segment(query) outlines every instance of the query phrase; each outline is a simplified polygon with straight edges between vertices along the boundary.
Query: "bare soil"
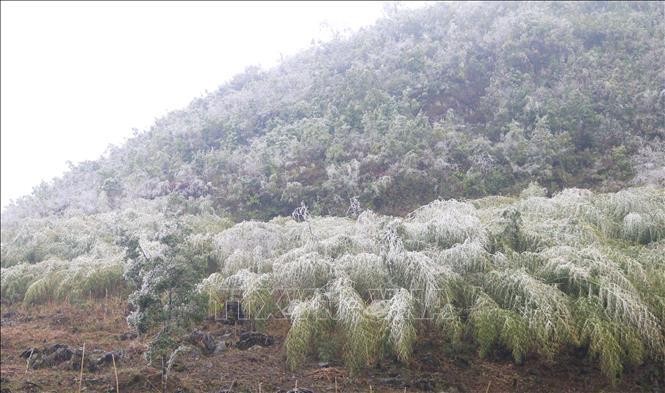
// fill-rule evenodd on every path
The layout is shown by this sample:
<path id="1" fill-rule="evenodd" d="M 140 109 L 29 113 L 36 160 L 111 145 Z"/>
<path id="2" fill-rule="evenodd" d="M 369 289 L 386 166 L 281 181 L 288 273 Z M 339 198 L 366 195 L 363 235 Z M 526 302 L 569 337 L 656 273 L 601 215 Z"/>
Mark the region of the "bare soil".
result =
<path id="1" fill-rule="evenodd" d="M 396 393 L 429 391 L 453 393 L 490 392 L 663 392 L 665 388 L 663 365 L 647 364 L 626 371 L 618 386 L 610 386 L 595 364 L 572 351 L 553 364 L 529 357 L 524 365 L 515 365 L 508 356 L 491 359 L 480 359 L 471 351 L 466 355 L 446 353 L 444 345 L 433 338 L 419 341 L 412 360 L 407 366 L 394 361 L 387 361 L 352 377 L 341 363 L 322 364 L 313 359 L 299 370 L 292 372 L 286 366 L 284 342 L 289 323 L 275 320 L 266 330 L 274 339 L 274 343 L 266 347 L 256 345 L 243 351 L 235 347 L 241 332 L 249 330 L 249 325 L 232 326 L 209 320 L 197 328 L 230 345 L 220 352 L 209 355 L 188 353 L 168 377 L 167 392 L 286 392 L 297 387 L 315 392 L 379 392 Z M 20 355 L 24 350 L 61 343 L 76 349 L 85 346 L 86 355 L 94 360 L 110 350 L 122 353 L 116 364 L 119 392 L 162 392 L 161 370 L 147 365 L 143 355 L 147 348 L 147 338 L 132 338 L 126 323 L 126 304 L 119 299 L 109 299 L 77 306 L 54 304 L 28 308 L 12 305 L 2 305 L 1 336 L 0 393 L 21 392 L 78 392 L 80 371 L 65 363 L 45 368 L 31 369 Z M 116 392 L 116 381 L 113 366 L 105 364 L 95 371 L 84 370 L 81 392 Z"/>

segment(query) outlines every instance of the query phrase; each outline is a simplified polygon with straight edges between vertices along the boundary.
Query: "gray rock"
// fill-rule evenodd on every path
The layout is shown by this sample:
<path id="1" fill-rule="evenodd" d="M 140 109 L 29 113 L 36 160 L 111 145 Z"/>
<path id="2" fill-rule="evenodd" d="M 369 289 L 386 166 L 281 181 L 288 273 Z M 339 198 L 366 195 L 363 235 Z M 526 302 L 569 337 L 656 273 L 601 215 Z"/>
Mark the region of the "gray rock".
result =
<path id="1" fill-rule="evenodd" d="M 240 334 L 240 340 L 236 343 L 236 347 L 242 350 L 245 350 L 257 345 L 264 347 L 274 344 L 274 337 L 257 332 L 246 332 Z"/>
<path id="2" fill-rule="evenodd" d="M 67 347 L 61 347 L 63 348 L 58 348 L 52 355 L 55 362 L 59 363 L 70 360 L 73 354 L 73 352 Z"/>
<path id="3" fill-rule="evenodd" d="M 216 346 L 214 352 L 214 354 L 218 354 L 223 352 L 226 351 L 227 347 L 227 345 L 225 341 L 223 340 L 220 340 L 216 341 Z"/>
<path id="4" fill-rule="evenodd" d="M 215 352 L 216 347 L 216 343 L 213 337 L 209 333 L 197 330 L 190 334 L 189 339 L 190 342 L 201 350 L 204 355 L 209 355 Z"/>
<path id="5" fill-rule="evenodd" d="M 122 357 L 122 353 L 118 351 L 112 351 L 110 352 L 106 352 L 101 356 L 100 356 L 96 362 L 99 366 L 110 364 L 112 364 L 115 359 L 116 364 Z"/>

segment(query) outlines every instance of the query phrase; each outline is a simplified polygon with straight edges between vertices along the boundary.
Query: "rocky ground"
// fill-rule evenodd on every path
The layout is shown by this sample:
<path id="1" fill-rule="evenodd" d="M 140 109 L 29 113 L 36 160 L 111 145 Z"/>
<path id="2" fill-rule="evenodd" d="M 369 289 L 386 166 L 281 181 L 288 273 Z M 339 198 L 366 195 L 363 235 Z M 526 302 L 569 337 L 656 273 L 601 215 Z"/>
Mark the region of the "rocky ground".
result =
<path id="1" fill-rule="evenodd" d="M 167 392 L 290 392 L 297 393 L 318 392 L 382 392 L 395 393 L 428 391 L 454 393 L 479 392 L 657 392 L 665 389 L 662 366 L 650 364 L 626 371 L 621 383 L 614 387 L 609 386 L 595 365 L 574 353 L 552 365 L 534 358 L 519 367 L 508 358 L 481 360 L 471 352 L 467 355 L 446 354 L 434 339 L 419 342 L 413 361 L 407 366 L 394 362 L 385 362 L 352 378 L 341 364 L 312 362 L 296 372 L 287 370 L 283 345 L 288 326 L 284 321 L 270 324 L 266 335 L 250 332 L 248 325 L 230 325 L 208 320 L 189 335 L 190 349 L 182 352 L 172 366 L 167 385 Z M 0 392 L 78 392 L 82 356 L 83 366 L 81 392 L 116 392 L 116 375 L 119 392 L 162 392 L 161 370 L 147 365 L 142 355 L 147 348 L 146 341 L 130 332 L 125 321 L 126 305 L 120 299 L 110 299 L 79 306 L 56 304 L 28 308 L 2 305 L 1 336 Z"/>

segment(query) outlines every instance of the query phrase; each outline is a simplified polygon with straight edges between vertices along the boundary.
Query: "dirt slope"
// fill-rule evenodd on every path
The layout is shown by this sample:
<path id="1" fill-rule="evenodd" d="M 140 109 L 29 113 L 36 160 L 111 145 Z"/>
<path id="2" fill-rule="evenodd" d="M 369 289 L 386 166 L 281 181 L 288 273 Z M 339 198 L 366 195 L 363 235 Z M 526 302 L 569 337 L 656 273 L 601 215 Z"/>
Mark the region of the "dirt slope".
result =
<path id="1" fill-rule="evenodd" d="M 234 392 L 260 392 L 271 392 L 288 391 L 297 386 L 316 392 L 335 392 L 335 381 L 339 392 L 380 392 L 395 393 L 428 391 L 453 393 L 474 392 L 655 392 L 665 388 L 661 373 L 654 364 L 627 371 L 620 385 L 613 387 L 609 386 L 596 367 L 574 355 L 553 365 L 534 359 L 519 367 L 508 360 L 482 360 L 473 355 L 460 356 L 446 355 L 434 340 L 419 343 L 413 361 L 407 367 L 395 362 L 385 362 L 352 378 L 341 364 L 322 364 L 313 360 L 302 369 L 292 372 L 286 368 L 283 345 L 288 326 L 285 322 L 274 322 L 267 331 L 274 339 L 274 343 L 266 347 L 256 345 L 244 351 L 235 347 L 241 333 L 249 329 L 249 325 L 233 326 L 207 320 L 198 330 L 211 336 L 220 349 L 208 356 L 198 351 L 184 354 L 169 373 L 168 392 L 222 392 L 229 388 Z M 142 354 L 147 348 L 146 342 L 130 333 L 125 321 L 126 305 L 120 300 L 112 299 L 76 307 L 58 304 L 27 309 L 15 306 L 3 306 L 1 326 L 1 392 L 74 392 L 78 390 L 80 367 L 71 360 L 36 369 L 29 366 L 21 354 L 28 349 L 38 350 L 60 344 L 68 346 L 74 353 L 86 343 L 86 356 L 97 370 L 84 369 L 82 391 L 93 392 L 115 392 L 115 378 L 112 363 L 96 361 L 112 350 L 117 358 L 118 385 L 121 392 L 161 392 L 160 369 L 147 366 Z"/>

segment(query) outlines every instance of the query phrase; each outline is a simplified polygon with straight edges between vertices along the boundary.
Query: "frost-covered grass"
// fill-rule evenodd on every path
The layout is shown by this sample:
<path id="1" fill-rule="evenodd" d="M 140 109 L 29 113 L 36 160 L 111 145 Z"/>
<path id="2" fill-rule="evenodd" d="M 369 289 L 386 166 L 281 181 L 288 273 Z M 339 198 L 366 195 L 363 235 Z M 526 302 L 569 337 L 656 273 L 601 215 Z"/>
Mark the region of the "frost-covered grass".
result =
<path id="1" fill-rule="evenodd" d="M 477 343 L 480 356 L 488 356 L 501 347 L 511 352 L 516 362 L 523 362 L 536 353 L 551 360 L 568 346 L 586 346 L 607 377 L 614 382 L 627 364 L 638 364 L 648 358 L 662 361 L 665 357 L 664 319 L 665 313 L 665 219 L 665 190 L 651 187 L 628 189 L 615 194 L 595 194 L 586 190 L 568 189 L 548 199 L 537 186 L 532 186 L 516 198 L 485 198 L 475 201 L 436 201 L 420 208 L 404 218 L 378 216 L 366 211 L 356 219 L 324 218 L 312 217 L 307 223 L 288 220 L 239 224 L 219 235 L 220 270 L 202 285 L 208 293 L 221 294 L 239 274 L 244 288 L 254 279 L 272 285 L 273 294 L 292 289 L 289 307 L 292 326 L 286 345 L 289 365 L 296 368 L 306 357 L 321 354 L 320 343 L 335 341 L 337 354 L 344 357 L 350 367 L 357 368 L 368 365 L 385 355 L 407 362 L 425 325 L 434 326 L 453 343 L 461 338 Z M 242 300 L 249 304 L 252 290 L 240 291 Z M 250 255 L 240 264 L 235 255 Z"/>
<path id="2" fill-rule="evenodd" d="M 66 261 L 54 259 L 44 261 L 34 264 L 19 264 L 9 268 L 2 268 L 2 298 L 11 301 L 22 301 L 28 305 L 43 303 L 51 301 L 64 301 L 77 302 L 90 297 L 102 297 L 108 294 L 117 294 L 125 287 L 123 276 L 124 265 L 121 258 L 103 260 L 99 259 L 78 258 L 72 261 Z"/>
<path id="3" fill-rule="evenodd" d="M 279 217 L 268 222 L 246 221 L 224 230 L 224 221 L 212 216 L 185 215 L 174 219 L 158 212 L 152 215 L 140 209 L 123 211 L 114 216 L 89 218 L 102 223 L 103 230 L 69 218 L 40 230 L 33 222 L 3 237 L 3 254 L 13 259 L 2 271 L 2 299 L 29 304 L 99 294 L 124 285 L 123 270 L 128 271 L 122 240 L 127 233 L 135 235 L 143 253 L 151 257 L 163 253 L 160 236 L 179 225 L 187 230 L 187 254 L 202 257 L 212 274 L 200 283 L 197 290 L 208 296 L 210 307 L 219 310 L 226 299 L 241 299 L 245 315 L 256 320 L 278 315 L 287 315 L 292 323 L 285 346 L 289 365 L 295 369 L 308 357 L 342 357 L 353 370 L 365 367 L 388 355 L 408 363 L 419 335 L 436 330 L 456 348 L 461 339 L 476 344 L 480 356 L 491 356 L 498 350 L 509 350 L 516 362 L 525 362 L 535 354 L 550 360 L 571 346 L 585 346 L 610 381 L 619 378 L 625 366 L 649 360 L 665 361 L 665 189 L 652 187 L 634 188 L 611 194 L 595 194 L 587 190 L 569 189 L 549 198 L 534 184 L 517 198 L 491 197 L 473 201 L 435 201 L 402 218 L 382 216 L 366 210 L 356 218 L 308 217 L 305 221 Z M 43 253 L 43 259 L 32 264 L 22 256 L 19 243 Z M 63 228 L 91 228 L 82 240 L 61 235 Z M 85 247 L 68 254 L 61 249 L 62 242 Z M 53 248 L 43 238 L 64 239 Z"/>
<path id="4" fill-rule="evenodd" d="M 212 238 L 209 233 L 218 233 L 229 226 L 229 221 L 207 213 L 178 215 L 169 214 L 167 199 L 138 202 L 121 210 L 98 214 L 32 218 L 8 225 L 3 224 L 1 250 L 2 272 L 2 300 L 34 304 L 52 301 L 68 301 L 72 302 L 114 294 L 124 293 L 128 286 L 124 276 L 127 265 L 126 245 L 130 237 L 136 237 L 145 253 L 151 256 L 162 254 L 164 246 L 156 240 L 164 233 L 177 224 L 192 233 L 188 238 L 193 252 L 203 252 L 211 246 Z"/>

